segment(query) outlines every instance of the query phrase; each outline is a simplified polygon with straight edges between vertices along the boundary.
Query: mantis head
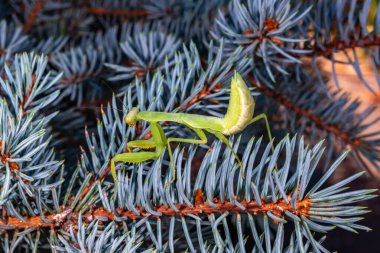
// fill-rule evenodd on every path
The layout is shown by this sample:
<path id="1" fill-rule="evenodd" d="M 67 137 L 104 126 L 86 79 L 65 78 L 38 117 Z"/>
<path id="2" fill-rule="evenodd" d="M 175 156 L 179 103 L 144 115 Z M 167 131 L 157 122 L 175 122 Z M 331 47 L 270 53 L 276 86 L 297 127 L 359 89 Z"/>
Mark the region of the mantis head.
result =
<path id="1" fill-rule="evenodd" d="M 135 107 L 133 107 L 128 113 L 125 118 L 125 122 L 131 127 L 134 127 L 137 121 L 137 114 L 139 113 L 139 109 Z"/>

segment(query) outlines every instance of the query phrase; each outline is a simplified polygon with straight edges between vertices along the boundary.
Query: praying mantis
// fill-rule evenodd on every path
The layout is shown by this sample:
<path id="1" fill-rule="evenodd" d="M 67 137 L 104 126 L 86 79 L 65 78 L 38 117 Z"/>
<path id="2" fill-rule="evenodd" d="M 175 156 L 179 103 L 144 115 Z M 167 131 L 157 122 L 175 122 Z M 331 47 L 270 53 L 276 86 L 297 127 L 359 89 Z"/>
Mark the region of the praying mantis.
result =
<path id="1" fill-rule="evenodd" d="M 130 163 L 140 163 L 148 160 L 160 158 L 166 146 L 169 154 L 172 172 L 172 179 L 164 186 L 166 188 L 175 181 L 176 172 L 173 160 L 173 156 L 170 144 L 172 142 L 178 142 L 196 144 L 207 144 L 207 138 L 206 133 L 212 134 L 226 145 L 232 152 L 239 164 L 244 178 L 243 166 L 239 158 L 228 141 L 227 136 L 242 132 L 247 126 L 261 119 L 264 119 L 269 138 L 272 142 L 272 137 L 267 117 L 264 113 L 258 115 L 253 117 L 254 113 L 255 103 L 250 91 L 240 74 L 236 70 L 231 81 L 231 85 L 230 98 L 227 112 L 223 118 L 195 114 L 179 113 L 170 113 L 154 111 L 140 111 L 135 107 L 131 109 L 125 117 L 125 121 L 130 127 L 134 127 L 138 121 L 146 121 L 150 123 L 150 128 L 152 140 L 137 140 L 131 141 L 126 144 L 127 150 L 130 151 L 134 148 L 139 148 L 143 150 L 147 150 L 155 148 L 155 152 L 131 152 L 118 154 L 113 157 L 110 162 L 111 168 L 111 173 L 114 179 L 116 190 L 117 179 L 115 163 L 119 162 Z M 172 137 L 167 138 L 159 122 L 163 121 L 168 122 L 175 122 L 184 125 L 195 132 L 199 139 L 172 138 Z"/>

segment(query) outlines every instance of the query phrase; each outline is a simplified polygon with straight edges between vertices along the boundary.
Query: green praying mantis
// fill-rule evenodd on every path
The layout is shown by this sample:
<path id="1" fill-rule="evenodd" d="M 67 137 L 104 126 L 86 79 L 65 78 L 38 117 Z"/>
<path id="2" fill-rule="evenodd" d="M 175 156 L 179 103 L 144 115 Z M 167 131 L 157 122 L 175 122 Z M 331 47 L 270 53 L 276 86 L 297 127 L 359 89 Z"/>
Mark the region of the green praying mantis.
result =
<path id="1" fill-rule="evenodd" d="M 170 144 L 172 142 L 178 142 L 196 144 L 206 144 L 207 140 L 206 133 L 212 134 L 226 145 L 232 152 L 241 167 L 242 175 L 244 178 L 243 166 L 239 158 L 228 141 L 227 136 L 242 132 L 247 126 L 261 119 L 264 119 L 270 140 L 272 141 L 272 136 L 267 118 L 264 113 L 253 118 L 254 113 L 255 103 L 250 91 L 246 85 L 242 77 L 235 71 L 231 84 L 230 98 L 227 112 L 223 118 L 193 114 L 181 113 L 170 113 L 154 111 L 140 111 L 135 107 L 126 115 L 125 121 L 130 127 L 134 127 L 138 121 L 146 121 L 150 123 L 150 128 L 152 140 L 137 140 L 131 141 L 126 144 L 128 152 L 135 148 L 139 148 L 143 150 L 147 150 L 155 148 L 155 152 L 131 152 L 118 154 L 113 157 L 110 162 L 111 166 L 111 173 L 115 181 L 115 187 L 117 190 L 117 179 L 115 163 L 119 162 L 130 163 L 140 163 L 148 160 L 160 158 L 166 147 L 169 153 L 172 172 L 172 179 L 165 185 L 166 189 L 175 180 L 176 172 L 173 160 L 173 156 Z M 184 125 L 195 132 L 199 139 L 172 138 L 167 138 L 159 122 L 163 121 L 170 122 L 175 122 Z"/>

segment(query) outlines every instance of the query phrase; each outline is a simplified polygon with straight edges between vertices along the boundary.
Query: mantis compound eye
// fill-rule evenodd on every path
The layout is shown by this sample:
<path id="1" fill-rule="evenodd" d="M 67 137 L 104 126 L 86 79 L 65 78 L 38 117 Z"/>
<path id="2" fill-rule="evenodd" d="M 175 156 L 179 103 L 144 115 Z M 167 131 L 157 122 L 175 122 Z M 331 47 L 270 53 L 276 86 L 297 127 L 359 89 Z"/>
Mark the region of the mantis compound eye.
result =
<path id="1" fill-rule="evenodd" d="M 136 123 L 137 119 L 137 115 L 139 111 L 139 109 L 135 107 L 133 107 L 130 112 L 129 111 L 126 117 L 125 116 L 125 121 L 130 127 L 134 127 Z"/>

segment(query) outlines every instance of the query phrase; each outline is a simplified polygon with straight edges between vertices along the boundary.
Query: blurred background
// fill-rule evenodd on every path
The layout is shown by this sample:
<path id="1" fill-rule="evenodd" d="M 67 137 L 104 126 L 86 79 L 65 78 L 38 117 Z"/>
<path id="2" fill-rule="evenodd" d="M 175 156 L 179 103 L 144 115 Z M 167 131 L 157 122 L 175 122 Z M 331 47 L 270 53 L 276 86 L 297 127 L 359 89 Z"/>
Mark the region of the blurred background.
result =
<path id="1" fill-rule="evenodd" d="M 373 212 L 366 214 L 362 224 L 368 226 L 374 230 L 368 233 L 365 232 L 356 234 L 343 230 L 332 230 L 326 240 L 325 246 L 332 251 L 345 252 L 380 252 L 378 241 L 380 237 L 380 201 L 378 197 L 361 203 L 369 208 Z M 363 110 L 369 106 L 375 106 L 376 108 L 373 114 L 366 118 L 364 122 L 369 122 L 375 118 L 380 116 L 380 92 L 377 86 L 376 77 L 368 57 L 365 52 L 361 50 L 357 50 L 361 69 L 363 74 L 368 82 L 375 92 L 372 92 L 363 86 L 355 70 L 352 66 L 335 63 L 335 68 L 341 90 L 350 94 L 352 100 L 358 99 L 362 102 L 361 106 Z M 335 183 L 355 173 L 358 169 L 356 164 L 348 157 L 341 167 L 333 175 L 331 179 L 331 183 Z M 353 190 L 367 188 L 380 188 L 380 178 L 372 177 L 368 175 L 357 180 L 351 184 Z M 321 59 L 321 65 L 325 72 L 332 76 L 333 74 L 331 61 Z M 379 131 L 380 123 L 368 129 L 368 132 Z M 338 88 L 332 78 L 328 84 L 333 90 Z M 346 55 L 337 53 L 335 56 L 338 61 L 340 58 L 345 59 Z"/>

